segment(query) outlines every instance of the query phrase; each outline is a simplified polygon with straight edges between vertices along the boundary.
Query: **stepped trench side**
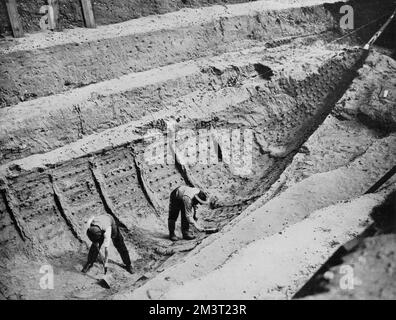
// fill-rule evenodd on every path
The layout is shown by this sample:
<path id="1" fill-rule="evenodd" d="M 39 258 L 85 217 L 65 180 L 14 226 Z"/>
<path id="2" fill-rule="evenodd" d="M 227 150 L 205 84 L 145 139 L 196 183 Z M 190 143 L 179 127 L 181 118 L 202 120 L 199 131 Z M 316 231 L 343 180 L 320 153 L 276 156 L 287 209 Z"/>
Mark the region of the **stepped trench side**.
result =
<path id="1" fill-rule="evenodd" d="M 152 1 L 148 2 L 136 0 L 95 0 L 93 3 L 93 9 L 95 17 L 95 21 L 97 25 L 107 25 L 152 15 L 164 14 L 170 12 L 191 8 L 196 8 L 219 5 L 226 7 L 233 4 L 253 2 L 248 0 L 191 0 L 187 1 L 179 0 Z M 60 14 L 58 18 L 58 29 L 78 27 L 84 27 L 84 22 L 81 4 L 79 0 L 59 0 Z M 28 0 L 19 0 L 17 4 L 23 26 L 25 32 L 32 32 L 41 31 L 39 26 L 42 15 L 39 13 L 40 7 L 47 4 L 45 0 L 38 0 L 33 2 Z M 6 12 L 5 4 L 0 4 L 0 34 L 11 35 L 11 29 Z M 323 0 L 313 0 L 309 1 L 305 0 L 298 1 L 294 0 L 278 0 L 276 5 L 289 4 L 310 5 L 323 3 Z M 350 1 L 355 6 L 363 4 L 376 8 L 377 4 L 375 1 L 360 0 Z M 263 2 L 270 3 L 274 3 L 274 1 L 268 0 L 263 0 Z"/>
<path id="2" fill-rule="evenodd" d="M 60 32 L 28 34 L 23 38 L 0 42 L 0 107 L 12 106 L 21 102 L 66 91 L 131 73 L 143 71 L 179 62 L 250 47 L 281 38 L 321 33 L 332 30 L 339 30 L 340 7 L 346 3 L 333 0 L 312 0 L 301 3 L 290 1 L 275 2 L 269 1 L 257 1 L 246 3 L 186 10 L 132 20 L 113 25 L 103 26 L 93 29 L 78 28 Z M 387 13 L 391 9 L 392 0 L 376 1 L 350 1 L 355 9 L 355 27 L 357 28 Z M 377 24 L 372 24 L 359 33 L 364 39 L 375 31 Z"/>
<path id="3" fill-rule="evenodd" d="M 12 107 L 0 109 L 0 163 L 4 163 L 33 154 L 47 152 L 97 132 L 123 125 L 138 127 L 154 119 L 161 118 L 186 119 L 191 113 L 203 116 L 228 105 L 239 103 L 250 98 L 255 85 L 288 76 L 283 70 L 287 68 L 290 77 L 298 78 L 302 74 L 306 73 L 299 62 L 298 56 L 305 56 L 309 72 L 314 72 L 319 60 L 329 59 L 334 54 L 334 50 L 318 48 L 311 54 L 307 48 L 283 47 L 269 49 L 264 46 L 235 53 L 229 53 L 213 58 L 189 61 L 154 69 L 91 85 L 60 94 L 24 102 Z M 293 53 L 293 57 L 287 57 L 286 52 Z"/>
<path id="4" fill-rule="evenodd" d="M 218 4 L 222 5 L 234 3 L 249 2 L 248 0 L 199 0 L 185 1 L 181 0 L 151 1 L 147 2 L 138 0 L 96 0 L 92 2 L 96 25 L 104 25 L 117 23 L 150 15 L 161 14 L 179 10 L 185 8 L 206 6 Z M 60 10 L 60 14 L 58 18 L 58 29 L 78 27 L 84 27 L 84 20 L 82 8 L 80 0 L 58 0 Z M 40 20 L 43 15 L 39 14 L 40 8 L 45 5 L 47 5 L 47 1 L 43 0 L 38 0 L 33 2 L 28 0 L 19 0 L 17 3 L 21 21 L 25 32 L 31 32 L 40 31 Z M 11 34 L 11 26 L 8 20 L 5 4 L 0 3 L 0 34 Z"/>
<path id="5" fill-rule="evenodd" d="M 289 3 L 280 4 L 262 1 L 233 5 L 226 7 L 216 6 L 208 8 L 194 9 L 166 14 L 161 16 L 148 17 L 93 29 L 77 29 L 51 34 L 39 33 L 28 35 L 24 38 L 14 40 L 11 44 L 3 43 L 0 48 L 1 57 L 0 64 L 0 103 L 2 107 L 14 105 L 20 102 L 54 94 L 90 84 L 119 77 L 126 74 L 143 71 L 195 58 L 217 54 L 248 47 L 261 42 L 284 37 L 320 33 L 337 27 L 337 23 L 328 9 L 322 4 L 302 7 Z"/>
<path id="6" fill-rule="evenodd" d="M 0 77 L 0 99 L 6 98 L 8 86 L 15 86 L 23 91 L 26 85 L 35 90 L 56 86 L 63 81 L 68 84 L 45 94 L 32 93 L 21 99 L 17 89 L 9 92 L 19 98 L 5 108 L 0 108 L 0 165 L 33 154 L 47 152 L 92 134 L 136 120 L 146 121 L 145 117 L 152 117 L 153 113 L 166 110 L 180 99 L 190 100 L 189 104 L 205 104 L 199 96 L 224 88 L 238 87 L 245 80 L 255 76 L 271 77 L 271 70 L 276 74 L 283 64 L 300 55 L 307 56 L 306 52 L 294 50 L 294 46 L 312 45 L 313 39 L 333 39 L 337 34 L 338 26 L 334 23 L 340 19 L 336 8 L 343 3 L 317 5 L 313 7 L 293 8 L 285 3 L 280 11 L 272 10 L 271 4 L 258 2 L 242 8 L 216 9 L 210 14 L 203 9 L 193 14 L 189 11 L 182 14 L 193 15 L 193 20 L 180 20 L 179 13 L 152 18 L 160 21 L 156 24 L 143 20 L 107 27 L 100 30 L 77 29 L 61 33 L 33 34 L 21 39 L 16 39 L 9 45 L 0 44 L 0 51 L 4 53 L 0 59 L 0 73 L 4 72 L 4 77 Z M 76 50 L 72 56 L 65 54 L 66 46 L 74 48 L 76 44 L 102 47 L 101 41 L 115 41 L 132 33 L 146 32 L 141 44 L 147 45 L 147 32 L 156 30 L 164 33 L 171 32 L 175 26 L 186 24 L 191 27 L 207 20 L 224 18 L 226 22 L 234 17 L 254 16 L 260 13 L 295 24 L 307 31 L 312 20 L 327 21 L 329 28 L 322 28 L 320 37 L 316 32 L 302 32 L 290 37 L 282 23 L 282 34 L 269 35 L 274 25 L 261 22 L 261 32 L 268 32 L 268 37 L 257 40 L 228 43 L 226 38 L 215 43 L 219 46 L 228 45 L 224 50 L 209 51 L 192 57 L 180 54 L 168 63 L 159 55 L 161 64 L 156 64 L 151 51 L 149 57 L 139 54 L 129 58 L 124 54 L 128 46 L 120 46 L 114 51 L 121 56 L 115 57 L 108 66 L 100 59 L 107 59 L 107 54 L 97 54 L 89 48 Z M 56 73 L 61 69 L 79 77 L 96 77 L 107 67 L 116 73 L 72 85 L 65 76 Z M 367 15 L 366 0 L 352 5 L 358 5 L 356 27 L 373 18 Z M 149 60 L 139 64 L 145 68 L 131 71 L 125 64 L 139 62 L 139 58 Z M 44 65 L 47 58 L 57 56 L 51 53 L 55 48 L 59 48 L 56 64 Z M 379 15 L 388 7 L 388 2 L 384 0 L 375 13 Z M 287 10 L 300 10 L 301 16 L 297 19 Z M 46 68 L 51 65 L 56 66 L 55 73 Z M 365 38 L 371 29 L 365 28 Z M 220 55 L 216 57 L 206 57 L 214 53 Z M 130 27 L 129 23 L 136 24 L 135 28 Z M 236 32 L 237 37 L 241 36 L 241 32 Z M 188 45 L 198 45 L 194 41 Z M 184 60 L 201 57 L 191 61 Z M 274 50 L 280 53 L 276 57 Z M 223 53 L 231 50 L 235 52 Z"/>

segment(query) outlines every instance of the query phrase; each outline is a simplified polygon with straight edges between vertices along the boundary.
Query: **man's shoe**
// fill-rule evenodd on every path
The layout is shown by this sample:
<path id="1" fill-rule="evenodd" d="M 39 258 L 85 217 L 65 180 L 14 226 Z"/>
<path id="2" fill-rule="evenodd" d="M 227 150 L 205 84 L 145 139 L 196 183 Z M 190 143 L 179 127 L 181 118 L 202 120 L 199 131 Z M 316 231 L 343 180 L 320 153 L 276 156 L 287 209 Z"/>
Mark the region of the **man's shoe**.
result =
<path id="1" fill-rule="evenodd" d="M 87 264 L 83 267 L 82 272 L 83 273 L 87 273 L 90 269 L 92 266 L 92 264 Z"/>
<path id="2" fill-rule="evenodd" d="M 196 238 L 194 235 L 190 234 L 184 234 L 183 237 L 184 240 L 192 240 Z"/>
<path id="3" fill-rule="evenodd" d="M 131 274 L 133 274 L 133 270 L 131 265 L 127 266 L 124 268 Z"/>
<path id="4" fill-rule="evenodd" d="M 179 239 L 175 234 L 171 234 L 169 237 L 170 240 L 174 242 L 179 240 Z"/>

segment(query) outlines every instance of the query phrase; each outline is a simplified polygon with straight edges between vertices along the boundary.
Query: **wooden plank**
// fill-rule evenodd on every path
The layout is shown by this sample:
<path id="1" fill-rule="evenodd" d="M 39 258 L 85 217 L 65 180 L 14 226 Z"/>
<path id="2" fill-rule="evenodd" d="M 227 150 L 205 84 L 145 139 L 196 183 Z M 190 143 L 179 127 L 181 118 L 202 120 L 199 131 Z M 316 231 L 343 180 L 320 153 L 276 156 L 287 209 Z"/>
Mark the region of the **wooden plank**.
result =
<path id="1" fill-rule="evenodd" d="M 24 34 L 22 24 L 18 13 L 16 0 L 5 0 L 8 14 L 11 25 L 13 36 L 17 38 L 19 37 L 23 37 Z"/>
<path id="2" fill-rule="evenodd" d="M 89 28 L 94 28 L 96 27 L 93 10 L 91 0 L 81 0 L 82 7 L 85 24 L 86 27 Z"/>
<path id="3" fill-rule="evenodd" d="M 385 23 L 374 35 L 363 48 L 365 49 L 363 50 L 369 50 L 370 48 L 377 40 L 381 35 L 383 32 L 391 22 L 396 15 L 396 9 L 395 9 L 392 14 Z"/>

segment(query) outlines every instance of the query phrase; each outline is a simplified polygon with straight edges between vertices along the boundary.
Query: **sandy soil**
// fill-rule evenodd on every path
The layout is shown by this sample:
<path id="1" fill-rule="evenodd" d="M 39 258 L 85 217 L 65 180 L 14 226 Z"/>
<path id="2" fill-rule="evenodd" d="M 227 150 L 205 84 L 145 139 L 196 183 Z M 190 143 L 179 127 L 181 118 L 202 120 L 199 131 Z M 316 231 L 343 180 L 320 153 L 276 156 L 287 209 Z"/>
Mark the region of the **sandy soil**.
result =
<path id="1" fill-rule="evenodd" d="M 314 175 L 287 189 L 275 198 L 253 212 L 238 218 L 231 226 L 223 230 L 221 234 L 209 243 L 205 242 L 188 256 L 185 261 L 163 272 L 145 285 L 131 293 L 124 293 L 116 298 L 157 298 L 166 297 L 168 293 L 173 287 L 205 275 L 227 263 L 228 257 L 248 245 L 255 242 L 278 233 L 282 234 L 285 228 L 305 219 L 315 210 L 326 207 L 339 201 L 347 200 L 358 196 L 377 180 L 379 171 L 385 173 L 392 166 L 396 153 L 394 146 L 396 136 L 388 140 L 378 141 L 363 155 L 347 166 L 325 173 Z M 386 145 L 389 153 L 385 157 L 389 162 L 385 164 L 382 170 L 375 166 L 379 164 L 376 156 L 379 149 L 383 151 Z M 372 178 L 366 177 L 367 171 L 372 169 Z M 254 253 L 250 257 L 251 265 L 255 260 Z M 233 271 L 239 274 L 242 270 L 237 269 Z M 311 269 L 311 276 L 316 269 Z M 329 251 L 327 259 L 331 253 Z"/>
<path id="2" fill-rule="evenodd" d="M 287 77 L 300 80 L 307 74 L 315 73 L 319 67 L 337 53 L 342 52 L 342 47 L 336 45 L 324 49 L 322 41 L 316 41 L 307 48 L 304 39 L 295 39 L 292 43 L 279 47 L 269 49 L 265 46 L 225 54 L 215 57 L 192 60 L 125 76 L 72 90 L 66 93 L 39 98 L 10 107 L 0 109 L 0 119 L 1 163 L 39 153 L 47 152 L 78 140 L 82 143 L 83 138 L 110 128 L 117 127 L 112 134 L 104 132 L 100 137 L 92 136 L 84 149 L 98 145 L 93 139 L 100 140 L 99 148 L 103 148 L 103 142 L 106 136 L 113 140 L 108 145 L 117 145 L 115 138 L 123 132 L 132 132 L 153 119 L 185 119 L 189 117 L 204 117 L 247 101 L 255 95 L 255 87 L 266 84 L 269 79 L 261 79 L 258 66 L 271 66 L 273 80 Z M 287 50 L 293 56 L 289 58 L 284 54 Z M 301 56 L 306 57 L 301 65 Z"/>
<path id="3" fill-rule="evenodd" d="M 170 12 L 186 8 L 193 8 L 218 5 L 227 6 L 225 5 L 246 2 L 250 0 L 195 0 L 181 1 L 183 0 L 172 1 L 168 0 L 164 1 L 152 1 L 148 2 L 140 0 L 116 0 L 107 1 L 103 0 L 92 0 L 96 24 L 101 25 L 107 25 L 152 15 L 164 14 Z M 20 15 L 25 32 L 29 32 L 40 31 L 39 22 L 42 16 L 39 12 L 40 7 L 47 3 L 43 0 L 33 2 L 26 0 L 18 0 L 18 11 Z M 80 3 L 76 0 L 69 1 L 61 0 L 59 3 L 59 29 L 67 28 L 80 27 L 84 27 L 84 22 Z M 0 34 L 6 35 L 10 34 L 11 29 L 8 21 L 4 4 L 1 4 L 0 25 L 1 25 Z M 311 0 L 265 0 L 262 2 L 279 3 L 295 3 L 301 5 L 309 5 L 315 2 Z"/>
<path id="4" fill-rule="evenodd" d="M 290 298 L 303 283 L 307 281 L 312 272 L 324 263 L 329 255 L 336 250 L 338 245 L 344 242 L 363 230 L 367 222 L 370 211 L 383 197 L 377 196 L 368 196 L 363 198 L 349 202 L 339 204 L 314 212 L 302 221 L 286 228 L 281 232 L 265 238 L 257 240 L 235 252 L 221 266 L 201 277 L 193 279 L 171 287 L 166 293 L 160 296 L 161 299 L 267 299 L 281 299 Z"/>
<path id="5" fill-rule="evenodd" d="M 306 297 L 304 299 L 329 299 L 344 300 L 348 299 L 359 300 L 394 300 L 396 296 L 395 285 L 395 250 L 396 238 L 395 234 L 389 234 L 366 238 L 355 251 L 342 257 L 342 263 L 326 271 L 326 275 L 325 285 L 319 289 L 327 292 Z M 347 275 L 345 270 L 346 266 L 353 272 Z"/>
<path id="6" fill-rule="evenodd" d="M 300 8 L 301 1 L 259 1 L 249 3 L 181 11 L 133 20 L 92 30 L 78 29 L 52 34 L 36 34 L 0 45 L 3 54 L 0 70 L 9 77 L 1 82 L 2 100 L 8 107 L 2 109 L 2 142 L 8 140 L 2 150 L 0 173 L 0 268 L 0 296 L 4 298 L 100 299 L 109 298 L 168 298 L 185 296 L 191 286 L 199 286 L 202 299 L 224 291 L 234 298 L 289 298 L 342 243 L 352 238 L 366 226 L 369 211 L 394 184 L 396 179 L 391 179 L 377 195 L 360 198 L 366 190 L 394 165 L 396 143 L 393 112 L 394 60 L 374 50 L 362 68 L 367 53 L 347 43 L 329 44 L 336 35 L 331 29 L 336 19 L 331 5 Z M 184 153 L 176 148 L 176 163 L 149 164 L 145 156 L 148 144 L 145 135 L 151 128 L 165 133 L 172 119 L 178 129 L 189 129 L 196 133 L 209 128 L 251 129 L 254 139 L 248 143 L 253 155 L 252 171 L 247 175 L 235 172 L 234 167 L 223 162 L 182 164 Z M 87 251 L 87 240 L 83 227 L 89 215 L 103 213 L 112 214 L 120 224 L 134 263 L 135 273 L 131 276 L 123 269 L 117 254 L 112 250 L 110 269 L 114 282 L 111 290 L 103 289 L 98 282 L 102 271 L 98 264 L 87 276 L 80 273 Z M 217 209 L 200 211 L 200 220 L 208 226 L 220 226 L 221 232 L 214 235 L 198 234 L 196 241 L 171 243 L 167 238 L 166 220 L 169 191 L 180 183 L 200 186 L 219 197 Z M 51 264 L 55 272 L 55 289 L 40 290 L 40 267 Z M 242 274 L 231 291 L 225 278 L 231 274 Z M 216 140 L 223 155 L 232 148 L 225 142 Z M 214 278 L 219 279 L 216 292 L 208 288 Z M 280 265 L 277 279 L 266 275 Z M 179 137 L 176 146 L 183 147 L 185 142 Z M 294 258 L 292 264 L 285 260 L 286 255 Z M 279 252 L 270 249 L 280 243 Z M 310 1 L 311 6 L 323 1 Z M 286 18 L 285 23 L 272 23 Z M 177 45 L 177 39 L 187 41 Z M 213 135 L 204 136 L 208 142 Z"/>
<path id="7" fill-rule="evenodd" d="M 0 69 L 0 90 L 1 106 L 10 106 L 20 102 L 58 93 L 129 74 L 201 57 L 217 55 L 226 52 L 244 49 L 283 37 L 317 34 L 334 29 L 335 21 L 323 5 L 317 5 L 306 15 L 304 9 L 292 4 L 283 4 L 278 17 L 271 8 L 277 8 L 276 4 L 272 6 L 260 1 L 229 6 L 194 9 L 138 19 L 94 29 L 72 29 L 64 32 L 47 34 L 37 33 L 13 41 L 0 43 L 1 60 Z M 277 19 L 283 19 L 282 25 L 275 23 Z M 155 47 L 156 54 L 152 55 Z"/>
<path id="8" fill-rule="evenodd" d="M 346 196 L 339 184 L 331 186 L 329 182 L 334 180 L 341 168 L 334 171 L 329 171 L 329 180 L 325 183 L 312 184 L 317 179 L 326 179 L 324 174 L 309 178 L 294 186 L 295 182 L 299 181 L 321 170 L 330 170 L 329 164 L 335 168 L 342 165 L 346 155 L 355 148 L 355 155 L 351 157 L 358 163 L 362 163 L 361 156 L 368 153 L 375 140 L 382 135 L 383 128 L 376 132 L 350 121 L 340 121 L 330 116 L 324 123 L 306 143 L 282 176 L 279 182 L 274 185 L 279 189 L 272 192 L 276 193 L 283 189 L 286 190 L 273 200 L 266 204 L 268 195 L 257 201 L 238 218 L 232 222 L 230 227 L 224 229 L 224 234 L 215 239 L 209 239 L 198 248 L 183 262 L 171 269 L 169 275 L 166 271 L 132 293 L 126 292 L 116 298 L 177 298 L 185 297 L 188 291 L 198 295 L 190 298 L 205 298 L 213 297 L 218 291 L 223 292 L 223 298 L 229 293 L 231 298 L 244 297 L 253 298 L 258 296 L 270 298 L 291 298 L 303 283 L 298 281 L 299 277 L 294 269 L 290 272 L 293 276 L 288 275 L 288 263 L 274 264 L 280 277 L 274 282 L 269 281 L 263 274 L 262 282 L 257 278 L 255 270 L 263 270 L 263 264 L 256 263 L 257 250 L 253 250 L 248 254 L 243 255 L 250 246 L 254 247 L 257 242 L 265 244 L 269 239 L 254 233 L 252 229 L 253 225 L 263 229 L 270 220 L 269 214 L 276 216 L 275 220 L 280 224 L 279 229 L 282 235 L 282 229 L 290 223 L 287 219 L 282 225 L 280 217 L 284 212 L 276 212 L 281 205 L 274 205 L 265 215 L 256 213 L 270 205 L 272 201 L 277 201 L 287 208 L 297 208 L 296 204 L 290 205 L 285 205 L 288 196 L 292 189 L 301 188 L 300 184 L 307 183 L 316 193 L 306 190 L 302 193 L 309 196 L 309 201 L 300 196 L 290 197 L 297 200 L 299 204 L 319 200 L 322 196 L 317 195 L 318 185 L 325 186 L 326 191 L 322 194 L 335 191 L 339 192 L 348 199 L 354 195 Z M 234 286 L 230 286 L 228 281 L 213 282 L 212 275 L 219 279 L 225 279 L 227 272 L 241 275 L 238 287 L 233 291 Z M 299 270 L 307 280 L 313 275 L 321 264 L 306 265 Z M 322 264 L 344 241 L 336 241 L 331 243 L 332 250 L 328 251 L 321 259 Z M 356 172 L 341 174 L 343 183 L 349 177 L 357 177 L 362 175 Z M 373 53 L 367 61 L 372 61 L 373 57 L 380 61 L 388 61 L 387 57 Z M 263 261 L 271 261 L 272 250 L 263 251 Z M 395 158 L 394 150 L 387 158 L 391 161 L 384 167 L 391 168 Z M 356 210 L 365 212 L 365 217 L 369 215 L 372 205 L 363 209 L 357 205 Z M 365 227 L 363 223 L 356 231 L 348 235 L 350 239 Z M 295 263 L 308 263 L 301 254 Z M 189 291 L 190 285 L 199 286 L 202 290 Z M 376 268 L 384 268 L 383 261 L 377 261 Z M 354 85 L 347 91 L 346 97 L 355 91 Z M 285 265 L 285 273 L 279 272 L 279 265 Z M 276 233 L 273 223 L 269 224 L 271 232 Z M 375 155 L 377 151 L 373 151 L 373 163 L 378 162 Z M 387 186 L 395 185 L 396 180 L 394 177 Z M 355 195 L 363 192 L 369 183 L 365 187 L 358 183 L 362 190 Z M 369 97 L 362 106 L 369 105 L 371 100 Z M 322 227 L 321 235 L 325 235 L 328 230 Z M 281 235 L 273 236 L 280 241 L 284 240 Z M 210 290 L 214 283 L 219 283 L 215 290 Z M 233 263 L 228 264 L 228 258 L 231 254 Z M 251 276 L 245 275 L 244 271 L 253 272 Z M 250 241 L 245 239 L 247 234 L 252 236 Z M 362 295 L 369 283 L 360 291 Z M 251 217 L 250 223 L 242 222 Z M 341 211 L 341 207 L 336 207 L 337 212 Z M 379 285 L 376 290 L 380 290 L 383 286 Z M 356 100 L 350 99 L 348 103 L 352 103 Z M 315 210 L 311 208 L 306 211 L 311 212 Z M 222 259 L 219 252 L 224 254 Z M 252 285 L 245 285 L 246 281 Z M 267 288 L 271 293 L 265 292 Z M 382 73 L 386 78 L 387 73 Z M 260 203 L 265 205 L 260 208 Z M 345 139 L 339 138 L 345 135 Z M 339 143 L 345 141 L 345 145 Z M 336 161 L 330 161 L 325 159 L 331 159 Z M 204 265 L 199 261 L 205 261 Z"/>
<path id="9" fill-rule="evenodd" d="M 362 121 L 372 127 L 379 127 L 386 131 L 396 131 L 396 111 L 394 107 L 396 103 L 396 81 L 395 77 L 396 69 L 396 61 L 390 57 L 376 53 L 372 53 L 369 57 L 366 64 L 359 72 L 359 76 L 354 81 L 352 85 L 352 89 L 340 100 L 336 107 L 335 112 L 338 116 L 348 119 L 354 118 Z"/>

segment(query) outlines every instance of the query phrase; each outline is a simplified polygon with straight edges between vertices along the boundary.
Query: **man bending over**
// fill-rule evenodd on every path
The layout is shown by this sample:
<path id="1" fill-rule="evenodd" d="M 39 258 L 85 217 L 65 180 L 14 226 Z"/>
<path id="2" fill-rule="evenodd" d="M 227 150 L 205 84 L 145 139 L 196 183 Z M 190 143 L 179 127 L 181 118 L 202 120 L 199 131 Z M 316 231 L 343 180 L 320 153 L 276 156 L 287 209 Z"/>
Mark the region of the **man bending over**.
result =
<path id="1" fill-rule="evenodd" d="M 216 232 L 218 230 L 207 230 L 201 227 L 196 221 L 196 209 L 198 204 L 205 205 L 209 205 L 209 201 L 207 196 L 201 189 L 185 186 L 180 186 L 173 190 L 170 195 L 169 212 L 168 222 L 169 236 L 171 241 L 176 241 L 179 239 L 175 234 L 175 227 L 180 211 L 181 213 L 181 229 L 184 240 L 192 240 L 196 238 L 190 231 L 190 226 L 194 226 L 199 232 L 208 231 Z"/>
<path id="2" fill-rule="evenodd" d="M 96 217 L 92 217 L 87 224 L 87 236 L 92 242 L 88 255 L 88 260 L 82 271 L 84 274 L 92 267 L 98 256 L 101 246 L 103 245 L 105 249 L 105 255 L 103 263 L 105 272 L 107 271 L 108 253 L 108 249 L 110 244 L 110 240 L 112 240 L 114 246 L 119 253 L 126 267 L 126 269 L 129 273 L 133 273 L 129 254 L 124 242 L 122 235 L 113 217 L 109 215 L 101 215 Z"/>

